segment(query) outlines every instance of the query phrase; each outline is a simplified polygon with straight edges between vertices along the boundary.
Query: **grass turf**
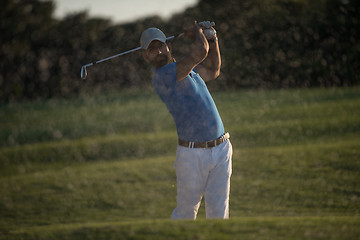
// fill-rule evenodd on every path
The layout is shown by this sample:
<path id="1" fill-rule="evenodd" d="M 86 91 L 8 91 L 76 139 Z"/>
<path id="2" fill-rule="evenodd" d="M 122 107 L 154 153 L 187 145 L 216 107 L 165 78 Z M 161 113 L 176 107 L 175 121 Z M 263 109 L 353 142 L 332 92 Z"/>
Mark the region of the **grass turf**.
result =
<path id="1" fill-rule="evenodd" d="M 236 236 L 252 239 L 356 239 L 359 233 L 360 190 L 359 186 L 360 156 L 360 88 L 335 89 L 319 89 L 217 92 L 213 94 L 234 147 L 233 170 L 229 221 L 204 221 L 205 212 L 203 203 L 199 213 L 199 221 L 194 222 L 184 221 L 174 222 L 167 220 L 176 203 L 176 179 L 173 167 L 176 144 L 176 132 L 171 118 L 164 106 L 152 92 L 138 93 L 127 92 L 79 99 L 58 100 L 4 105 L 0 106 L 0 160 L 0 239 L 156 239 L 232 239 Z"/>

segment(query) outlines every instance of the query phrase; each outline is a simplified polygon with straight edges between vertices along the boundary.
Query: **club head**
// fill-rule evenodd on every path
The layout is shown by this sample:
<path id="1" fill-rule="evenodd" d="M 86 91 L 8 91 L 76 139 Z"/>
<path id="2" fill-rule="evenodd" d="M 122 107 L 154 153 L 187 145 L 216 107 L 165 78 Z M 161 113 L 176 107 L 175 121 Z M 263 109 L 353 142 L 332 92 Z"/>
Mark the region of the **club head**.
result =
<path id="1" fill-rule="evenodd" d="M 82 66 L 81 71 L 81 77 L 82 79 L 86 79 L 87 75 L 87 73 L 86 66 Z"/>

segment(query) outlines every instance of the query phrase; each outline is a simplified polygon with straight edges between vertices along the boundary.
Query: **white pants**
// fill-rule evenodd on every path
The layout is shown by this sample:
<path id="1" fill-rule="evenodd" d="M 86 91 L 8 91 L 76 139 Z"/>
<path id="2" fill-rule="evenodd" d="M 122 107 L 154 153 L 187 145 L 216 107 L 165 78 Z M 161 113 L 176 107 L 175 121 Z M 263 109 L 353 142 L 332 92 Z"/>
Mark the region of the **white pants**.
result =
<path id="1" fill-rule="evenodd" d="M 229 139 L 223 143 L 215 147 L 207 149 L 195 148 L 190 148 L 179 146 L 177 148 L 175 167 L 177 179 L 177 205 L 172 214 L 171 219 L 195 219 L 201 202 L 203 194 L 205 198 L 206 218 L 220 218 L 224 219 L 229 218 L 229 205 L 230 183 L 230 179 L 232 172 L 232 146 Z"/>

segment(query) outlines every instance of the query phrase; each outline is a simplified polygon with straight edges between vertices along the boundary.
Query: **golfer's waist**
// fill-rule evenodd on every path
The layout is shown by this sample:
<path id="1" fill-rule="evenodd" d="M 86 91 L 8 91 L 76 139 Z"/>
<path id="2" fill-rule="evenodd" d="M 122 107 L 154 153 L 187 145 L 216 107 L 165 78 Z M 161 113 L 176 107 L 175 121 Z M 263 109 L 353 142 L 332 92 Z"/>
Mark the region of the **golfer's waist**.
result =
<path id="1" fill-rule="evenodd" d="M 228 132 L 226 133 L 220 137 L 214 140 L 203 142 L 195 142 L 187 141 L 179 139 L 178 142 L 179 145 L 184 147 L 193 148 L 211 148 L 219 145 L 224 142 L 230 138 L 230 134 Z"/>

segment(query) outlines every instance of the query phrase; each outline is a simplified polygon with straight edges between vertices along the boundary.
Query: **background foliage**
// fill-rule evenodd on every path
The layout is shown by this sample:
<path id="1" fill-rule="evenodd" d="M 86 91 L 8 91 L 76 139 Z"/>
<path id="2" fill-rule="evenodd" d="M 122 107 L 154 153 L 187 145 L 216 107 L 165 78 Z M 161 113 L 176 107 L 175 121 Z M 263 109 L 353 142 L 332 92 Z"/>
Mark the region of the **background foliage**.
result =
<path id="1" fill-rule="evenodd" d="M 210 84 L 211 88 L 282 88 L 324 86 L 351 86 L 359 84 L 360 78 L 360 2 L 355 0 L 265 0 L 225 0 L 221 1 L 209 0 L 200 0 L 197 6 L 188 9 L 183 13 L 175 15 L 169 20 L 152 17 L 125 24 L 114 24 L 107 19 L 90 18 L 85 11 L 70 15 L 58 21 L 53 15 L 55 4 L 50 1 L 28 0 L 4 0 L 0 12 L 0 101 L 4 102 L 20 100 L 70 96 L 86 93 L 92 94 L 118 88 L 148 87 L 151 72 L 149 67 L 142 59 L 140 53 L 131 54 L 94 67 L 89 68 L 89 77 L 85 82 L 79 78 L 81 65 L 116 54 L 123 51 L 137 47 L 141 33 L 146 27 L 155 26 L 161 28 L 168 36 L 181 32 L 181 22 L 186 16 L 199 20 L 215 20 L 220 42 L 223 62 L 221 80 Z M 184 53 L 183 40 L 177 40 L 173 44 L 176 57 Z"/>

